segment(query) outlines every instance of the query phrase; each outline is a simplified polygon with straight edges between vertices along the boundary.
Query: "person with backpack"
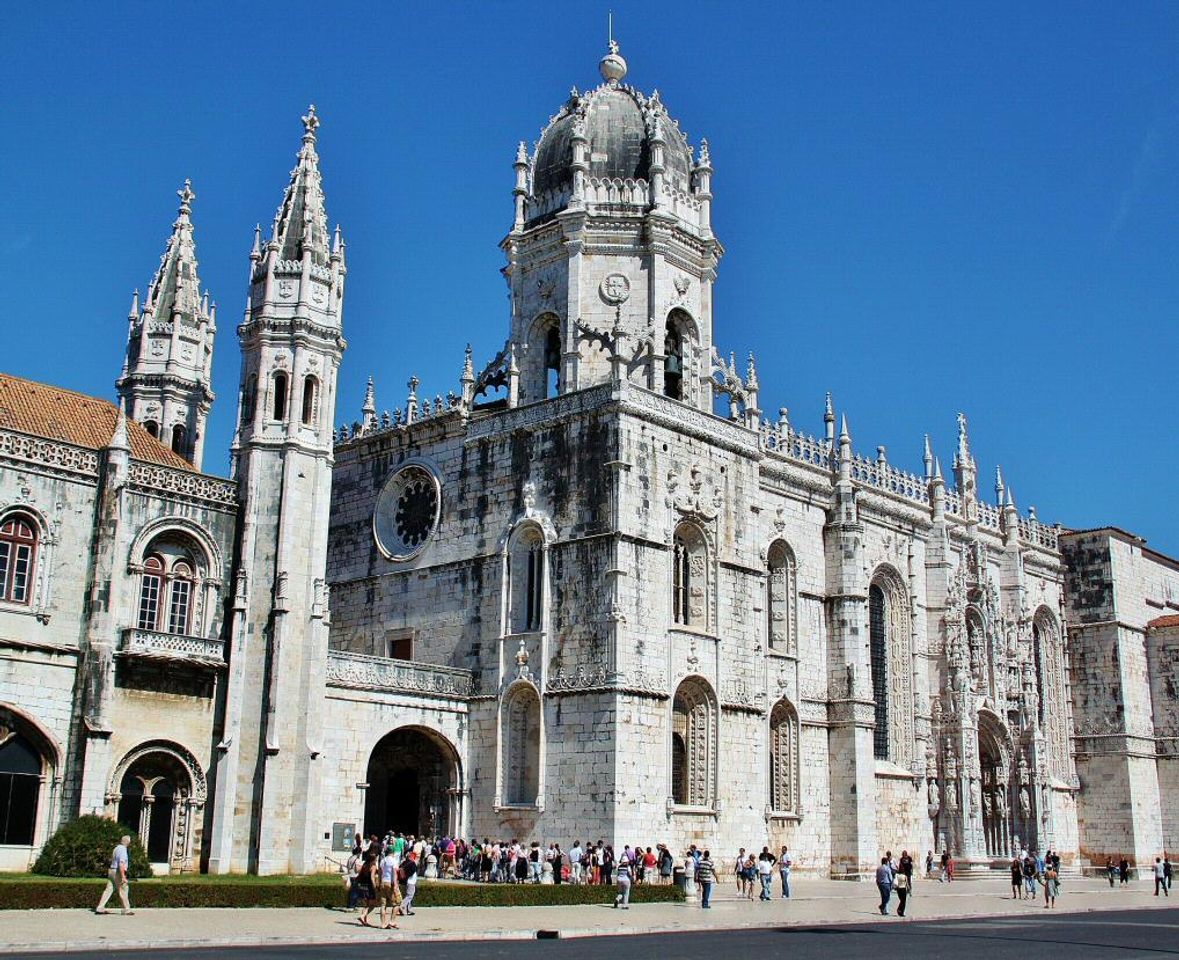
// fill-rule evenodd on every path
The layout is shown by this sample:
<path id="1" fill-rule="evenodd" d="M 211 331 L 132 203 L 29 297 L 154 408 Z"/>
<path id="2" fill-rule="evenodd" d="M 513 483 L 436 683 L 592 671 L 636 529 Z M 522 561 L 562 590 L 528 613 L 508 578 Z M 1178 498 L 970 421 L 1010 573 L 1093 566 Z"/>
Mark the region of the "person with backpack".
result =
<path id="1" fill-rule="evenodd" d="M 616 881 L 618 892 L 614 900 L 614 908 L 629 909 L 629 900 L 632 884 L 632 869 L 630 860 L 624 853 L 617 865 L 617 876 Z"/>

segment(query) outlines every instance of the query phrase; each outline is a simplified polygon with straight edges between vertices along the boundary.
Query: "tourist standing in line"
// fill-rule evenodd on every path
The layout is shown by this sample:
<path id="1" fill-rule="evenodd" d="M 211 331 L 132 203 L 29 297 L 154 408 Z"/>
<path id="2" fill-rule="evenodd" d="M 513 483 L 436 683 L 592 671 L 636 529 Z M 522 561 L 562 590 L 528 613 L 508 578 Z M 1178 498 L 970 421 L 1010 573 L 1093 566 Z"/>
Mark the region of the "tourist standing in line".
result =
<path id="1" fill-rule="evenodd" d="M 583 880 L 582 867 L 583 851 L 579 840 L 575 840 L 573 846 L 570 850 L 568 855 L 570 866 L 570 881 L 574 884 L 581 884 Z"/>
<path id="2" fill-rule="evenodd" d="M 734 873 L 736 880 L 737 893 L 739 898 L 745 897 L 745 871 L 746 851 L 743 846 L 739 850 L 734 867 Z"/>
<path id="3" fill-rule="evenodd" d="M 348 910 L 354 912 L 358 909 L 360 898 L 360 891 L 356 884 L 356 880 L 359 873 L 363 855 L 363 849 L 360 839 L 356 839 L 351 854 L 346 864 L 348 895 Z"/>
<path id="4" fill-rule="evenodd" d="M 792 859 L 789 855 L 787 846 L 783 844 L 778 863 L 781 880 L 782 898 L 787 899 L 791 898 L 790 879 L 792 864 Z"/>
<path id="5" fill-rule="evenodd" d="M 615 854 L 612 845 L 607 844 L 603 852 L 602 871 L 602 884 L 609 885 L 614 881 L 612 879 L 615 866 Z"/>
<path id="6" fill-rule="evenodd" d="M 669 848 L 664 844 L 659 844 L 659 864 L 660 882 L 664 885 L 671 885 L 674 873 L 674 857 L 671 853 Z"/>
<path id="7" fill-rule="evenodd" d="M 1109 885 L 1112 889 L 1115 885 L 1115 881 L 1116 869 L 1111 857 L 1107 858 L 1106 871 L 1108 879 Z"/>
<path id="8" fill-rule="evenodd" d="M 1161 858 L 1156 857 L 1153 870 L 1155 885 L 1154 895 L 1158 896 L 1161 888 L 1164 895 L 1169 897 L 1169 894 L 1166 879 L 1166 870 Z"/>
<path id="9" fill-rule="evenodd" d="M 128 883 L 129 847 L 132 838 L 125 834 L 112 851 L 107 883 L 95 910 L 95 914 L 107 914 L 106 905 L 112 895 L 117 891 L 121 902 L 123 915 L 134 915 L 129 903 Z"/>
<path id="10" fill-rule="evenodd" d="M 399 865 L 392 842 L 386 848 L 379 865 L 380 885 L 378 893 L 380 924 L 382 929 L 398 929 L 395 918 L 402 902 L 400 890 L 397 878 Z"/>
<path id="11" fill-rule="evenodd" d="M 1030 855 L 1023 860 L 1023 872 L 1025 880 L 1025 887 L 1028 899 L 1035 899 L 1036 892 L 1035 887 L 1037 873 L 1034 859 Z"/>
<path id="12" fill-rule="evenodd" d="M 1023 866 L 1017 857 L 1013 857 L 1010 866 L 1011 882 L 1013 894 L 1012 900 L 1022 900 L 1024 895 Z"/>
<path id="13" fill-rule="evenodd" d="M 532 883 L 539 884 L 541 877 L 541 859 L 539 845 L 538 841 L 532 841 L 528 855 L 529 861 L 529 867 Z"/>
<path id="14" fill-rule="evenodd" d="M 709 853 L 706 849 L 696 863 L 696 880 L 701 886 L 701 908 L 710 908 L 713 889 L 716 880 L 715 867 Z"/>
<path id="15" fill-rule="evenodd" d="M 631 863 L 624 853 L 617 866 L 617 886 L 618 892 L 614 900 L 614 908 L 629 909 L 629 900 L 632 884 Z"/>
<path id="16" fill-rule="evenodd" d="M 925 860 L 925 872 L 927 878 L 932 877 L 934 860 L 932 850 L 928 850 Z"/>
<path id="17" fill-rule="evenodd" d="M 401 870 L 405 875 L 406 891 L 402 905 L 402 913 L 406 916 L 413 916 L 412 904 L 416 893 L 419 871 L 419 863 L 416 853 L 411 852 L 401 866 Z"/>
<path id="18" fill-rule="evenodd" d="M 897 917 L 904 917 L 907 903 L 907 899 L 911 891 L 911 880 L 909 875 L 902 871 L 898 871 L 893 878 L 893 885 L 898 898 L 898 902 Z"/>
<path id="19" fill-rule="evenodd" d="M 1129 883 L 1130 865 L 1127 858 L 1123 857 L 1120 861 L 1119 865 L 1120 885 L 1125 885 Z"/>
<path id="20" fill-rule="evenodd" d="M 876 884 L 881 897 L 879 908 L 881 915 L 888 916 L 888 906 L 893 886 L 893 872 L 889 862 L 889 858 L 886 856 L 881 858 L 881 863 L 876 872 Z"/>
<path id="21" fill-rule="evenodd" d="M 358 920 L 361 925 L 370 926 L 368 918 L 372 910 L 377 907 L 377 889 L 379 885 L 379 874 L 378 859 L 380 843 L 371 841 L 365 851 L 360 870 L 355 883 L 360 887 L 360 894 L 364 905 Z"/>
<path id="22" fill-rule="evenodd" d="M 757 869 L 761 887 L 760 900 L 764 902 L 772 900 L 772 880 L 776 859 L 765 845 L 758 858 Z"/>

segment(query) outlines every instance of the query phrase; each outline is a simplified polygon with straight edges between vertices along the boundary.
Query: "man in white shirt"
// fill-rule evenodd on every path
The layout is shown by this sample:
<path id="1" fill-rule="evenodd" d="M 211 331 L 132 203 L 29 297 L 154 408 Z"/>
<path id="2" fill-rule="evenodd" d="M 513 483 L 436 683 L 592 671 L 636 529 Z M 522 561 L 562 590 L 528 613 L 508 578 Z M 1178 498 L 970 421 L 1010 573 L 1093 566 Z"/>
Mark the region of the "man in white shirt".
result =
<path id="1" fill-rule="evenodd" d="M 1161 888 L 1164 895 L 1169 897 L 1168 886 L 1167 888 L 1165 866 L 1161 858 L 1157 857 L 1153 869 L 1155 884 L 1154 896 L 1158 896 Z"/>
<path id="2" fill-rule="evenodd" d="M 95 910 L 95 914 L 107 914 L 106 904 L 113 893 L 117 890 L 122 904 L 122 915 L 133 915 L 129 902 L 127 873 L 129 862 L 129 855 L 128 850 L 131 840 L 130 835 L 124 835 L 112 851 L 107 884 Z"/>
<path id="3" fill-rule="evenodd" d="M 568 854 L 571 870 L 571 879 L 574 884 L 580 884 L 582 881 L 582 866 L 583 852 L 579 840 L 574 843 Z"/>
<path id="4" fill-rule="evenodd" d="M 792 864 L 792 859 L 788 853 L 788 847 L 784 845 L 781 850 L 781 854 L 778 860 L 779 871 L 781 876 L 782 898 L 788 899 L 791 895 L 790 883 L 790 879 Z"/>

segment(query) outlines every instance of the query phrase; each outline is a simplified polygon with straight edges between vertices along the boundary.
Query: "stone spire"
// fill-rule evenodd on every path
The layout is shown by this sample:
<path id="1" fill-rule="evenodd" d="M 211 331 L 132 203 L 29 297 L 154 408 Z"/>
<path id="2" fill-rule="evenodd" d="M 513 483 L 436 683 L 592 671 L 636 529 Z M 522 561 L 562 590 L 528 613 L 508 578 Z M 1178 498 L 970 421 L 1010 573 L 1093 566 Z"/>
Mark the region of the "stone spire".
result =
<path id="1" fill-rule="evenodd" d="M 328 223 L 316 144 L 320 121 L 313 103 L 303 118 L 304 134 L 298 160 L 275 218 L 271 239 L 271 243 L 277 243 L 279 261 L 301 261 L 305 250 L 310 250 L 313 264 L 326 266 L 330 257 Z"/>
<path id="2" fill-rule="evenodd" d="M 362 408 L 362 423 L 366 430 L 372 429 L 376 422 L 377 416 L 375 398 L 375 386 L 373 377 L 369 376 L 367 383 L 365 398 Z"/>
<path id="3" fill-rule="evenodd" d="M 206 420 L 214 397 L 211 384 L 216 309 L 200 286 L 191 208 L 196 196 L 188 179 L 178 192 L 180 207 L 160 263 L 141 305 L 138 290 L 133 298 L 126 361 L 117 387 L 131 417 L 199 468 L 201 463 Z"/>

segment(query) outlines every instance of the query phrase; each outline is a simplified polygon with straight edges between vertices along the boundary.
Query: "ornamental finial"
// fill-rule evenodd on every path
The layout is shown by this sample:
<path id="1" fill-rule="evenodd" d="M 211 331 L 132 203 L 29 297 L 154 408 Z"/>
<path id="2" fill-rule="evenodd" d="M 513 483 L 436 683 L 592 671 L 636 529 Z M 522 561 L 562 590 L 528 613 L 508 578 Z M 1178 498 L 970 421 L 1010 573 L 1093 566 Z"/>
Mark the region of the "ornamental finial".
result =
<path id="1" fill-rule="evenodd" d="M 600 61 L 599 68 L 603 79 L 613 86 L 617 85 L 627 74 L 627 63 L 620 53 L 619 45 L 613 36 L 612 13 L 609 13 L 609 22 L 608 54 Z"/>
<path id="2" fill-rule="evenodd" d="M 301 118 L 305 128 L 305 138 L 314 139 L 319 125 L 321 121 L 318 117 L 315 105 L 312 102 L 309 106 L 307 115 Z"/>
<path id="3" fill-rule="evenodd" d="M 186 179 L 181 190 L 176 192 L 181 201 L 179 212 L 180 215 L 186 216 L 191 214 L 191 205 L 196 196 L 195 192 L 191 188 L 191 179 Z"/>

